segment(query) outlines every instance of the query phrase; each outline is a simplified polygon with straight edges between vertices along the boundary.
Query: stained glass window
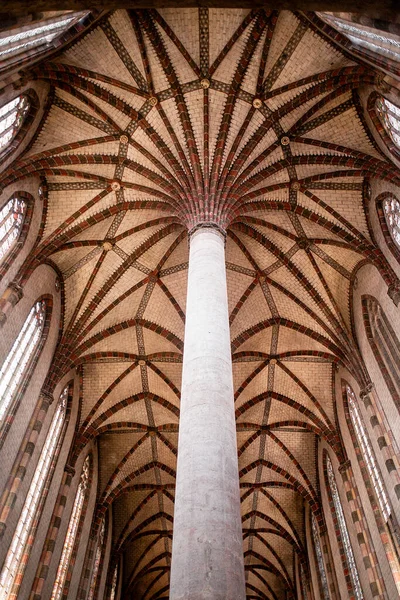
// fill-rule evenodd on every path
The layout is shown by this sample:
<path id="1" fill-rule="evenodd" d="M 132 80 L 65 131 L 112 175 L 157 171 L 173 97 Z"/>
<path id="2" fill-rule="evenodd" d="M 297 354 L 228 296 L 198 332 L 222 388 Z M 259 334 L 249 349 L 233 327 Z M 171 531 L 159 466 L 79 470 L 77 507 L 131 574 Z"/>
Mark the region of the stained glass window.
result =
<path id="1" fill-rule="evenodd" d="M 102 554 L 105 532 L 105 521 L 103 520 L 101 524 L 98 537 L 96 550 L 93 568 L 90 587 L 88 596 L 87 600 L 93 600 L 97 582 L 97 578 Z"/>
<path id="2" fill-rule="evenodd" d="M 68 569 L 76 540 L 80 519 L 81 518 L 89 480 L 90 468 L 90 456 L 88 455 L 84 461 L 77 491 L 68 527 L 60 560 L 53 590 L 50 600 L 61 600 L 67 576 Z"/>
<path id="3" fill-rule="evenodd" d="M 113 574 L 111 585 L 111 589 L 110 593 L 109 600 L 115 600 L 116 596 L 117 587 L 118 573 L 118 565 L 116 565 Z"/>
<path id="4" fill-rule="evenodd" d="M 341 538 L 349 570 L 350 577 L 352 582 L 354 594 L 356 600 L 363 600 L 363 595 L 358 573 L 354 556 L 350 541 L 344 514 L 333 470 L 332 464 L 328 456 L 326 460 L 328 479 L 330 489 Z"/>
<path id="5" fill-rule="evenodd" d="M 380 508 L 386 522 L 387 522 L 390 516 L 391 510 L 380 473 L 377 466 L 374 454 L 372 449 L 357 405 L 357 401 L 353 391 L 348 385 L 346 389 L 350 415 L 361 451 L 366 464 L 369 475 L 373 484 L 374 489 L 377 496 Z"/>
<path id="6" fill-rule="evenodd" d="M 9 199 L 9 200 L 0 211 L 0 262 L 11 249 L 18 239 L 22 228 L 26 211 L 26 203 L 21 199 L 16 196 Z"/>
<path id="7" fill-rule="evenodd" d="M 386 129 L 394 143 L 400 149 L 400 109 L 388 100 L 382 97 L 377 100 L 376 107 L 379 115 Z"/>
<path id="8" fill-rule="evenodd" d="M 400 248 L 400 204 L 398 200 L 392 197 L 386 199 L 383 203 L 383 208 L 386 221 L 388 228 L 392 238 L 398 247 Z"/>
<path id="9" fill-rule="evenodd" d="M 26 372 L 40 342 L 45 322 L 46 309 L 46 305 L 45 301 L 38 301 L 33 306 L 19 334 L 5 360 L 0 371 L 0 424 L 3 422 L 15 396 L 17 390 Z"/>
<path id="10" fill-rule="evenodd" d="M 78 21 L 88 14 L 87 11 L 80 12 L 60 11 L 47 20 L 42 20 L 19 29 L 13 34 L 13 30 L 7 31 L 0 35 L 0 60 L 6 65 L 15 60 L 21 59 L 20 55 L 27 52 L 31 55 L 41 51 L 51 44 L 56 38 Z"/>
<path id="11" fill-rule="evenodd" d="M 400 60 L 400 39 L 397 35 L 358 23 L 346 20 L 327 13 L 319 13 L 323 20 L 344 34 L 356 47 L 365 48 L 394 60 Z"/>
<path id="12" fill-rule="evenodd" d="M 0 599 L 5 600 L 16 594 L 15 584 L 20 585 L 31 549 L 30 541 L 35 533 L 37 516 L 43 503 L 43 496 L 45 487 L 48 483 L 65 420 L 68 391 L 67 386 L 61 394 L 41 454 L 15 531 L 3 567 L 0 577 Z"/>
<path id="13" fill-rule="evenodd" d="M 16 134 L 21 126 L 26 115 L 29 109 L 29 102 L 26 96 L 19 96 L 0 108 L 0 151 L 8 144 L 9 144 Z"/>
<path id="14" fill-rule="evenodd" d="M 330 600 L 328 584 L 322 552 L 318 530 L 318 526 L 314 515 L 312 515 L 311 520 L 311 527 L 312 535 L 315 551 L 322 589 L 323 595 L 323 600 Z"/>

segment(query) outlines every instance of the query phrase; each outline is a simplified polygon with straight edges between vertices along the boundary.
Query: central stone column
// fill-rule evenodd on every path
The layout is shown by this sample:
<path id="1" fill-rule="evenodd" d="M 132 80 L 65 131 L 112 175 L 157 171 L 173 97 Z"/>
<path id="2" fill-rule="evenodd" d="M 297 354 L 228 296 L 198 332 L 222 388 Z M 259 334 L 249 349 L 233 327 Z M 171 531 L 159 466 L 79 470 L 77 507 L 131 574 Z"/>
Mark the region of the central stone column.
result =
<path id="1" fill-rule="evenodd" d="M 219 229 L 202 225 L 192 233 L 190 240 L 189 268 L 178 450 L 177 481 L 176 487 L 170 593 L 170 600 L 245 600 L 245 585 L 236 434 L 225 262 L 225 236 Z"/>

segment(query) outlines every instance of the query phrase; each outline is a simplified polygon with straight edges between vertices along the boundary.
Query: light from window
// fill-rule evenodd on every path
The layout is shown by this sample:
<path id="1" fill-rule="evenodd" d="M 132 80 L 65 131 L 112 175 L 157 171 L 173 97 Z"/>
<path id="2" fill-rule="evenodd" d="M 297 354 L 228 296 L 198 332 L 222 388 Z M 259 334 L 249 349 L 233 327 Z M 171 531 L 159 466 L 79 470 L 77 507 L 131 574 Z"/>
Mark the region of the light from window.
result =
<path id="1" fill-rule="evenodd" d="M 50 20 L 39 22 L 17 33 L 7 32 L 7 34 L 0 38 L 0 59 L 5 60 L 18 55 L 24 52 L 34 49 L 40 51 L 48 45 L 58 36 L 87 14 L 87 11 L 72 13 L 68 11 L 67 13 L 63 12 L 59 13 L 57 17 L 54 17 Z"/>
<path id="2" fill-rule="evenodd" d="M 354 556 L 351 545 L 346 523 L 342 506 L 336 483 L 332 465 L 330 458 L 327 456 L 326 463 L 329 484 L 334 507 L 339 528 L 342 542 L 351 580 L 352 582 L 354 594 L 356 600 L 363 600 L 363 595 Z"/>
<path id="3" fill-rule="evenodd" d="M 22 380 L 31 359 L 40 342 L 44 326 L 46 310 L 46 305 L 45 301 L 38 301 L 32 308 L 19 334 L 5 360 L 0 371 L 0 423 L 3 421 L 9 409 L 18 387 Z"/>
<path id="4" fill-rule="evenodd" d="M 391 510 L 380 473 L 377 466 L 373 451 L 370 444 L 357 404 L 357 400 L 353 391 L 349 386 L 346 386 L 346 390 L 349 407 L 350 416 L 355 430 L 358 442 L 362 452 L 363 457 L 367 466 L 368 472 L 376 494 L 377 496 L 380 508 L 386 522 L 387 522 L 390 516 Z"/>
<path id="5" fill-rule="evenodd" d="M 100 529 L 97 544 L 92 575 L 91 579 L 91 583 L 87 600 L 93 600 L 96 587 L 97 580 L 102 552 L 105 532 L 105 522 L 103 519 Z"/>
<path id="6" fill-rule="evenodd" d="M 18 576 L 18 585 L 20 585 L 30 551 L 28 544 L 30 539 L 34 534 L 34 525 L 49 476 L 65 421 L 68 392 L 67 386 L 61 394 L 32 480 L 11 544 L 6 557 L 0 577 L 0 599 L 5 600 L 16 594 L 14 587 Z"/>
<path id="7" fill-rule="evenodd" d="M 16 242 L 20 234 L 23 225 L 26 209 L 26 203 L 21 199 L 15 196 L 10 199 L 0 211 L 0 262 Z"/>
<path id="8" fill-rule="evenodd" d="M 319 13 L 320 17 L 345 35 L 354 45 L 371 50 L 377 53 L 397 61 L 400 59 L 400 41 L 399 36 L 360 24 L 342 19 L 327 13 Z"/>
<path id="9" fill-rule="evenodd" d="M 400 204 L 398 200 L 393 197 L 389 197 L 384 201 L 383 206 L 386 222 L 391 236 L 396 244 L 400 249 Z"/>
<path id="10" fill-rule="evenodd" d="M 386 129 L 394 143 L 400 149 L 400 109 L 392 103 L 385 98 L 381 97 L 377 101 L 376 107 L 379 115 Z"/>
<path id="11" fill-rule="evenodd" d="M 26 115 L 29 108 L 29 102 L 25 96 L 18 96 L 18 97 L 4 105 L 0 110 L 0 150 L 4 148 L 11 141 L 18 131 Z"/>
<path id="12" fill-rule="evenodd" d="M 117 587 L 118 571 L 118 565 L 116 565 L 114 570 L 111 585 L 111 590 L 109 600 L 115 600 Z"/>
<path id="13" fill-rule="evenodd" d="M 67 576 L 68 570 L 78 531 L 79 522 L 81 517 L 87 490 L 89 480 L 90 464 L 90 456 L 88 455 L 83 464 L 82 471 L 67 531 L 60 561 L 51 598 L 51 600 L 61 600 Z"/>
<path id="14" fill-rule="evenodd" d="M 318 529 L 317 523 L 315 518 L 312 513 L 311 521 L 311 525 L 313 541 L 314 544 L 317 561 L 322 587 L 323 595 L 323 600 L 330 600 L 327 577 L 324 564 Z"/>

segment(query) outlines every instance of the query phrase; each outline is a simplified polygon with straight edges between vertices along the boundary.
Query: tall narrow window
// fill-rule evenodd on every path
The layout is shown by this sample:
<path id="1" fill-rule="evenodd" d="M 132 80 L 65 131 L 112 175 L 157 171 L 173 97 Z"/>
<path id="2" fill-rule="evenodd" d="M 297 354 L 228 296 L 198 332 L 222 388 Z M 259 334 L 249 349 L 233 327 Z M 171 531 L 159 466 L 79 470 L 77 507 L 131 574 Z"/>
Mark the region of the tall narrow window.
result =
<path id="1" fill-rule="evenodd" d="M 0 108 L 0 151 L 5 148 L 6 145 L 10 143 L 20 128 L 29 109 L 29 102 L 26 96 L 19 96 Z"/>
<path id="2" fill-rule="evenodd" d="M 96 588 L 99 569 L 103 548 L 105 533 L 105 521 L 103 520 L 100 527 L 97 543 L 94 562 L 89 592 L 87 600 L 93 600 Z"/>
<path id="3" fill-rule="evenodd" d="M 386 494 L 381 476 L 377 466 L 375 458 L 358 408 L 357 403 L 353 390 L 347 385 L 346 390 L 350 416 L 363 457 L 365 461 L 370 478 L 377 496 L 380 508 L 385 521 L 387 522 L 390 516 L 391 511 L 388 499 Z"/>
<path id="4" fill-rule="evenodd" d="M 3 32 L 0 38 L 0 60 L 4 66 L 19 59 L 31 56 L 48 48 L 55 39 L 89 13 L 86 11 L 78 12 L 64 11 L 54 13 L 50 19 L 39 21 L 24 27 L 16 32 L 11 31 Z"/>
<path id="5" fill-rule="evenodd" d="M 30 553 L 40 513 L 46 496 L 45 491 L 48 486 L 55 464 L 55 459 L 66 417 L 66 409 L 68 394 L 68 387 L 66 387 L 60 396 L 55 413 L 46 438 L 19 520 L 0 576 L 0 600 L 5 600 L 11 597 L 16 597 Z"/>
<path id="6" fill-rule="evenodd" d="M 381 307 L 375 298 L 371 296 L 362 296 L 364 322 L 368 339 L 371 347 L 396 406 L 400 411 L 400 374 L 398 366 L 400 363 L 400 343 L 393 329 Z"/>
<path id="7" fill-rule="evenodd" d="M 385 218 L 388 228 L 390 234 L 393 240 L 400 250 L 400 204 L 398 200 L 393 197 L 389 197 L 384 200 L 383 205 L 382 204 Z"/>
<path id="8" fill-rule="evenodd" d="M 329 13 L 318 13 L 323 20 L 341 32 L 352 42 L 355 47 L 364 48 L 397 61 L 400 59 L 400 39 L 397 35 L 384 31 L 359 23 L 348 20 Z"/>
<path id="9" fill-rule="evenodd" d="M 109 600 L 115 600 L 116 596 L 117 589 L 118 573 L 118 563 L 115 567 L 112 578 L 111 585 L 111 589 L 110 593 Z"/>
<path id="10" fill-rule="evenodd" d="M 322 552 L 318 530 L 318 526 L 315 518 L 312 513 L 311 520 L 311 529 L 312 535 L 315 551 L 319 573 L 322 591 L 323 596 L 323 600 L 330 600 L 328 583 Z"/>
<path id="11" fill-rule="evenodd" d="M 0 426 L 4 421 L 5 417 L 10 409 L 16 394 L 18 388 L 24 377 L 39 346 L 44 327 L 46 312 L 46 305 L 45 301 L 39 301 L 34 304 L 20 332 L 2 366 L 0 372 Z"/>
<path id="12" fill-rule="evenodd" d="M 26 202 L 16 196 L 14 196 L 6 203 L 0 211 L 0 262 L 10 251 L 18 240 L 24 221 L 26 210 Z"/>
<path id="13" fill-rule="evenodd" d="M 385 98 L 380 97 L 377 101 L 376 107 L 380 118 L 387 131 L 395 145 L 400 149 L 400 108 L 396 106 Z"/>
<path id="14" fill-rule="evenodd" d="M 351 545 L 343 510 L 336 482 L 332 465 L 332 464 L 328 455 L 326 458 L 326 464 L 328 480 L 331 495 L 337 522 L 350 576 L 353 587 L 354 595 L 356 600 L 363 600 L 363 595 L 353 551 Z"/>
<path id="15" fill-rule="evenodd" d="M 90 456 L 88 455 L 83 464 L 81 475 L 66 535 L 59 565 L 51 598 L 51 600 L 61 600 L 67 577 L 68 570 L 77 537 L 78 529 L 83 510 L 85 500 L 89 481 L 90 469 Z"/>

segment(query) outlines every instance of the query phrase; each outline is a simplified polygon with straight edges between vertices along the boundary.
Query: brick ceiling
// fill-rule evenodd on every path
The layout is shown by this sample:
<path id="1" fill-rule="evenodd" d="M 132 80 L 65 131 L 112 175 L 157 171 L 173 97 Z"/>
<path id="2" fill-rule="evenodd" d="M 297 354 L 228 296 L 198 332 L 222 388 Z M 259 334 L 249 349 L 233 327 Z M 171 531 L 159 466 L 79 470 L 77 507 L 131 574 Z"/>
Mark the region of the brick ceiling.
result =
<path id="1" fill-rule="evenodd" d="M 366 128 L 358 90 L 374 85 L 375 71 L 328 39 L 315 15 L 232 9 L 162 9 L 116 12 L 106 16 L 62 53 L 32 69 L 28 76 L 52 84 L 49 107 L 30 150 L 2 176 L 5 184 L 33 172 L 44 176 L 47 189 L 47 213 L 41 241 L 25 266 L 25 276 L 42 261 L 54 263 L 62 274 L 65 305 L 62 337 L 55 357 L 49 384 L 53 385 L 72 367 L 80 367 L 83 380 L 80 421 L 74 446 L 75 458 L 90 439 L 98 439 L 100 466 L 97 512 L 100 517 L 112 505 L 113 520 L 112 561 L 124 557 L 124 598 L 168 598 L 188 256 L 187 230 L 201 221 L 215 221 L 228 230 L 226 254 L 240 470 L 247 597 L 281 600 L 294 585 L 294 554 L 305 560 L 304 502 L 308 502 L 321 520 L 316 458 L 317 438 L 325 438 L 340 456 L 341 446 L 334 409 L 332 378 L 336 363 L 344 364 L 362 383 L 364 376 L 352 335 L 349 290 L 357 266 L 366 259 L 375 263 L 390 284 L 392 274 L 369 233 L 364 208 L 370 176 L 396 181 L 396 169 L 383 155 Z"/>

